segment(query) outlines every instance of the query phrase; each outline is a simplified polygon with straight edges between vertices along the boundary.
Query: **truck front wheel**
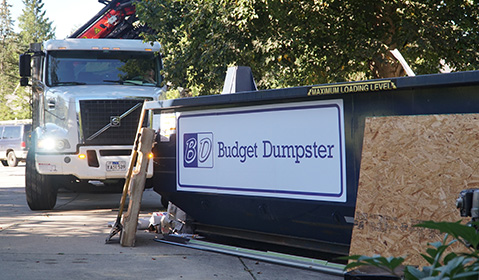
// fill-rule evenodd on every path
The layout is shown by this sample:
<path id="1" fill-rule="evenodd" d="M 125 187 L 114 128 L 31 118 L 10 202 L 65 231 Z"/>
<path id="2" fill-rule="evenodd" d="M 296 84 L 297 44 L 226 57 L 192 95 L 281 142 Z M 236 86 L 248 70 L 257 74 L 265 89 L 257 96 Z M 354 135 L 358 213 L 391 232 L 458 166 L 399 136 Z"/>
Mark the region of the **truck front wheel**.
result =
<path id="1" fill-rule="evenodd" d="M 58 189 L 54 182 L 52 176 L 43 175 L 38 173 L 35 166 L 35 157 L 34 152 L 28 152 L 26 160 L 25 177 L 25 185 L 26 199 L 29 206 L 31 210 L 49 210 L 53 209 L 56 203 Z"/>

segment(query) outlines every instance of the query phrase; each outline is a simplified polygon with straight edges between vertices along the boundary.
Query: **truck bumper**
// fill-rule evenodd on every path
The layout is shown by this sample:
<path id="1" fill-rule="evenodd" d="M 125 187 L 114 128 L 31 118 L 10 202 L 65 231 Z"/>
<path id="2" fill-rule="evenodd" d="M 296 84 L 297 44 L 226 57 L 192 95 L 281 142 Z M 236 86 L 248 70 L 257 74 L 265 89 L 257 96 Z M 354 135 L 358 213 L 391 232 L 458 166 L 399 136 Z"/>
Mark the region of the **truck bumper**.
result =
<path id="1" fill-rule="evenodd" d="M 82 180 L 86 179 L 91 180 L 121 179 L 125 178 L 130 161 L 130 155 L 115 155 L 115 151 L 124 151 L 132 148 L 118 147 L 109 147 L 109 149 L 88 146 L 80 147 L 78 154 L 36 154 L 36 166 L 38 173 L 46 175 L 73 175 Z M 150 158 L 147 171 L 147 178 L 153 177 L 153 162 Z M 80 155 L 85 155 L 85 158 L 80 157 Z"/>

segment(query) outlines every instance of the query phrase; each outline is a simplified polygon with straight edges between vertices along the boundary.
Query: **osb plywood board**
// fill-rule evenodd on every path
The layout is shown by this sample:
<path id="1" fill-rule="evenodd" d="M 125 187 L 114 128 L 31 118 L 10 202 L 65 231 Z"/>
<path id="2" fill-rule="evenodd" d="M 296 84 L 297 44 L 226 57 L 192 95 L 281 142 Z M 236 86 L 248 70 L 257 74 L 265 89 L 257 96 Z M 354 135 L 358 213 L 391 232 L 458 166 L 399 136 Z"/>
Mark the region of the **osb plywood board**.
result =
<path id="1" fill-rule="evenodd" d="M 436 115 L 414 116 L 376 117 L 366 119 L 354 226 L 350 251 L 350 255 L 358 255 L 407 256 L 406 261 L 410 265 L 426 265 L 419 253 L 424 253 L 428 242 L 442 241 L 443 236 L 438 232 L 412 226 L 422 221 L 430 220 L 454 222 L 463 219 L 455 205 L 455 201 L 462 189 L 479 188 L 479 114 L 466 114 L 464 115 Z"/>

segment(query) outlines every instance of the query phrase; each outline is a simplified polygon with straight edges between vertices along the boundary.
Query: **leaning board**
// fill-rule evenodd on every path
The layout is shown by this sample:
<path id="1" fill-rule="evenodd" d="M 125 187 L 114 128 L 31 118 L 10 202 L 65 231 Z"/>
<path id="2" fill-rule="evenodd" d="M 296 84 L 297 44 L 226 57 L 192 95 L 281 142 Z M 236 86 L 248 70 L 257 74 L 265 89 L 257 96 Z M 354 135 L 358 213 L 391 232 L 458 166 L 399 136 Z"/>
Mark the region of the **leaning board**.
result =
<path id="1" fill-rule="evenodd" d="M 376 117 L 366 119 L 354 226 L 349 255 L 358 255 L 407 256 L 406 263 L 416 265 L 427 265 L 419 253 L 424 253 L 428 242 L 442 241 L 443 236 L 439 232 L 411 226 L 425 220 L 446 221 L 470 220 L 461 217 L 455 203 L 460 191 L 469 188 L 479 188 L 479 114 L 465 114 L 463 115 L 439 115 Z"/>

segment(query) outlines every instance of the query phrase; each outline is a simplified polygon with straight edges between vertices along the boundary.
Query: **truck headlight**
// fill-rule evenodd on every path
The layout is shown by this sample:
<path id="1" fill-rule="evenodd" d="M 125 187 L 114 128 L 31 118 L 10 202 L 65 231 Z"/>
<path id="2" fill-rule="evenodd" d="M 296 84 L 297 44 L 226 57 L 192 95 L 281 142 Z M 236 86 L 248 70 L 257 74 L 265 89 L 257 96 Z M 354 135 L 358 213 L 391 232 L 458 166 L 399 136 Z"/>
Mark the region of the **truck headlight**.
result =
<path id="1" fill-rule="evenodd" d="M 50 151 L 54 150 L 61 151 L 70 148 L 70 145 L 67 139 L 48 138 L 44 138 L 39 140 L 37 146 L 40 149 L 48 150 Z"/>

